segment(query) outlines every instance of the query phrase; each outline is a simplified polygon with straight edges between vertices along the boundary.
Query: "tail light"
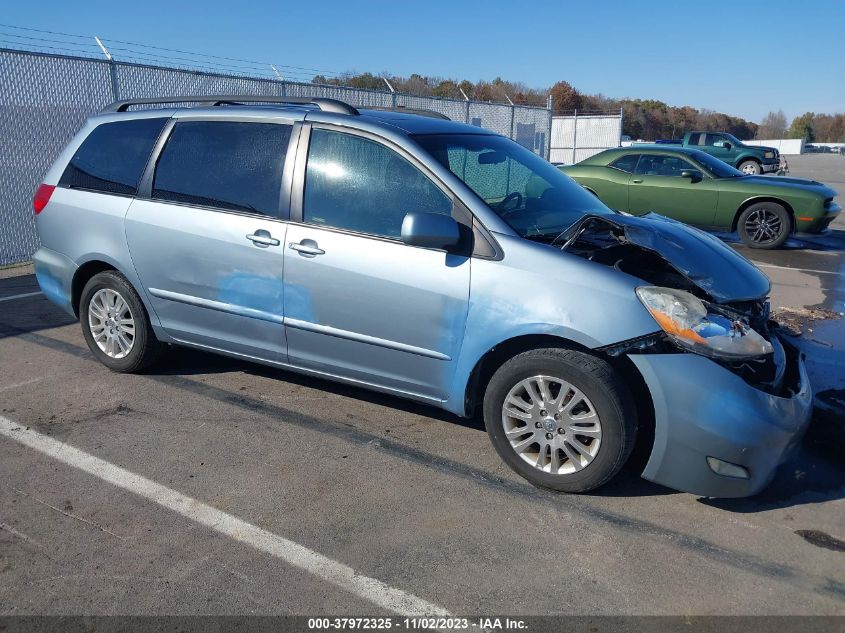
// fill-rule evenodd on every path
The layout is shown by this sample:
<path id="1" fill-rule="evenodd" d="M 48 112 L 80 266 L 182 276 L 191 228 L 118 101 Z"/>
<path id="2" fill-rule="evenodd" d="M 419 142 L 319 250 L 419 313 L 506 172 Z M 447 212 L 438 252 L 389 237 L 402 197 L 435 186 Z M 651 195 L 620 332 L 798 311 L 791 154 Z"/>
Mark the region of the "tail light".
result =
<path id="1" fill-rule="evenodd" d="M 41 184 L 36 191 L 33 200 L 33 206 L 35 215 L 38 215 L 47 205 L 55 188 L 54 185 Z"/>

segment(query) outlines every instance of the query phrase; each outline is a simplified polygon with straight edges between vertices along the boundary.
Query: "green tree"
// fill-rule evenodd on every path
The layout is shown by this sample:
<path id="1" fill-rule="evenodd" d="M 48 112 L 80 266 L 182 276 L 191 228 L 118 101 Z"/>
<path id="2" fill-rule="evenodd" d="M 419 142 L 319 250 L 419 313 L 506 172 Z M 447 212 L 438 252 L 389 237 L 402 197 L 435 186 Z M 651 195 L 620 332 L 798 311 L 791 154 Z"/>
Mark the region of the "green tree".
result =
<path id="1" fill-rule="evenodd" d="M 442 80 L 433 87 L 432 94 L 439 97 L 459 97 L 460 95 L 457 83 L 452 80 Z"/>
<path id="2" fill-rule="evenodd" d="M 788 134 L 789 138 L 803 138 L 807 142 L 812 142 L 815 137 L 813 126 L 813 121 L 816 115 L 811 112 L 807 112 L 794 118 L 790 126 Z"/>

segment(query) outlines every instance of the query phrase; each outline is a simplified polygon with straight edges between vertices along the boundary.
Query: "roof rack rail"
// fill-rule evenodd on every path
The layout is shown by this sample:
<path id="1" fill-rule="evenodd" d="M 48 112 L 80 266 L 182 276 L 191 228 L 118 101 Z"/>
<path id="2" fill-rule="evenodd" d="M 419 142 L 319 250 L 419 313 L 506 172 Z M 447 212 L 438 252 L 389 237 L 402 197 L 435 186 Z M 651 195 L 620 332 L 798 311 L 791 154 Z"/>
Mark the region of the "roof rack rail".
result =
<path id="1" fill-rule="evenodd" d="M 105 107 L 101 112 L 126 112 L 132 105 L 148 105 L 178 103 L 199 103 L 212 106 L 233 105 L 248 103 L 304 104 L 316 106 L 322 111 L 353 115 L 360 115 L 359 111 L 354 107 L 340 100 L 316 97 L 285 97 L 250 95 L 196 95 L 192 96 L 176 96 L 149 98 L 129 99 L 115 102 Z"/>
<path id="2" fill-rule="evenodd" d="M 400 112 L 433 118 L 447 120 L 451 120 L 448 116 L 434 110 L 409 108 L 403 106 L 389 107 L 368 106 L 367 109 L 379 111 Z"/>

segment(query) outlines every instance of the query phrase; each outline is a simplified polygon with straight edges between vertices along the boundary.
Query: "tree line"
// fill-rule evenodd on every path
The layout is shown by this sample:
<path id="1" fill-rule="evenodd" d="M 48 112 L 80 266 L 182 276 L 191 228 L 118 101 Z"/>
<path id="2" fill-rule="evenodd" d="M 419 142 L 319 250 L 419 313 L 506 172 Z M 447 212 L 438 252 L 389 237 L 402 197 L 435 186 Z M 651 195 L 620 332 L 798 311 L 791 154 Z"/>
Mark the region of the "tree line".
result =
<path id="1" fill-rule="evenodd" d="M 757 137 L 769 139 L 792 138 L 802 138 L 806 143 L 821 142 L 845 142 L 845 114 L 841 113 L 833 114 L 819 114 L 808 112 L 795 117 L 788 126 L 787 119 L 783 111 L 769 112 L 760 124 Z"/>
<path id="2" fill-rule="evenodd" d="M 500 78 L 475 82 L 413 74 L 407 77 L 349 73 L 330 78 L 320 75 L 313 77 L 313 83 L 348 86 L 362 89 L 383 90 L 387 88 L 385 78 L 396 91 L 421 96 L 429 96 L 461 99 L 465 97 L 479 101 L 505 103 L 509 100 L 518 105 L 546 106 L 548 96 L 552 96 L 552 107 L 555 114 L 571 114 L 576 110 L 585 113 L 623 110 L 623 133 L 633 139 L 654 140 L 661 138 L 674 138 L 692 129 L 725 130 L 741 139 L 766 138 L 806 138 L 808 121 L 811 141 L 841 141 L 845 130 L 845 114 L 829 115 L 808 113 L 797 118 L 788 127 L 781 111 L 782 124 L 776 113 L 770 113 L 760 125 L 742 118 L 710 110 L 685 106 L 671 106 L 661 101 L 652 99 L 611 98 L 600 94 L 587 95 L 580 92 L 565 81 L 559 81 L 549 88 L 531 88 L 520 82 L 507 81 Z"/>

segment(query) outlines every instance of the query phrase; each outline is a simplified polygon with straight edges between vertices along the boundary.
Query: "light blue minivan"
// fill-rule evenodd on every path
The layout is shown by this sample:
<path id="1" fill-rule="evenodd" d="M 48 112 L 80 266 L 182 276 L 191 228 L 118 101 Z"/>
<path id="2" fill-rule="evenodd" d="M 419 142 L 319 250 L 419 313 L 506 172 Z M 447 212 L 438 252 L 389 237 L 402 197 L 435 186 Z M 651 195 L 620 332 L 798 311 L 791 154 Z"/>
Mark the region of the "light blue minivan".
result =
<path id="1" fill-rule="evenodd" d="M 653 214 L 637 217 L 615 213 L 534 152 L 507 138 L 427 112 L 367 110 L 329 99 L 194 96 L 118 102 L 89 120 L 56 161 L 36 193 L 34 206 L 41 247 L 34 256 L 37 279 L 47 297 L 81 320 L 83 334 L 93 354 L 113 371 L 130 372 L 148 368 L 168 345 L 185 345 L 414 399 L 466 417 L 481 412 L 493 445 L 508 465 L 535 485 L 582 493 L 604 484 L 622 468 L 637 445 L 644 478 L 704 496 L 746 496 L 763 488 L 809 422 L 812 396 L 801 356 L 769 326 L 768 279 L 735 251 L 703 232 Z"/>

